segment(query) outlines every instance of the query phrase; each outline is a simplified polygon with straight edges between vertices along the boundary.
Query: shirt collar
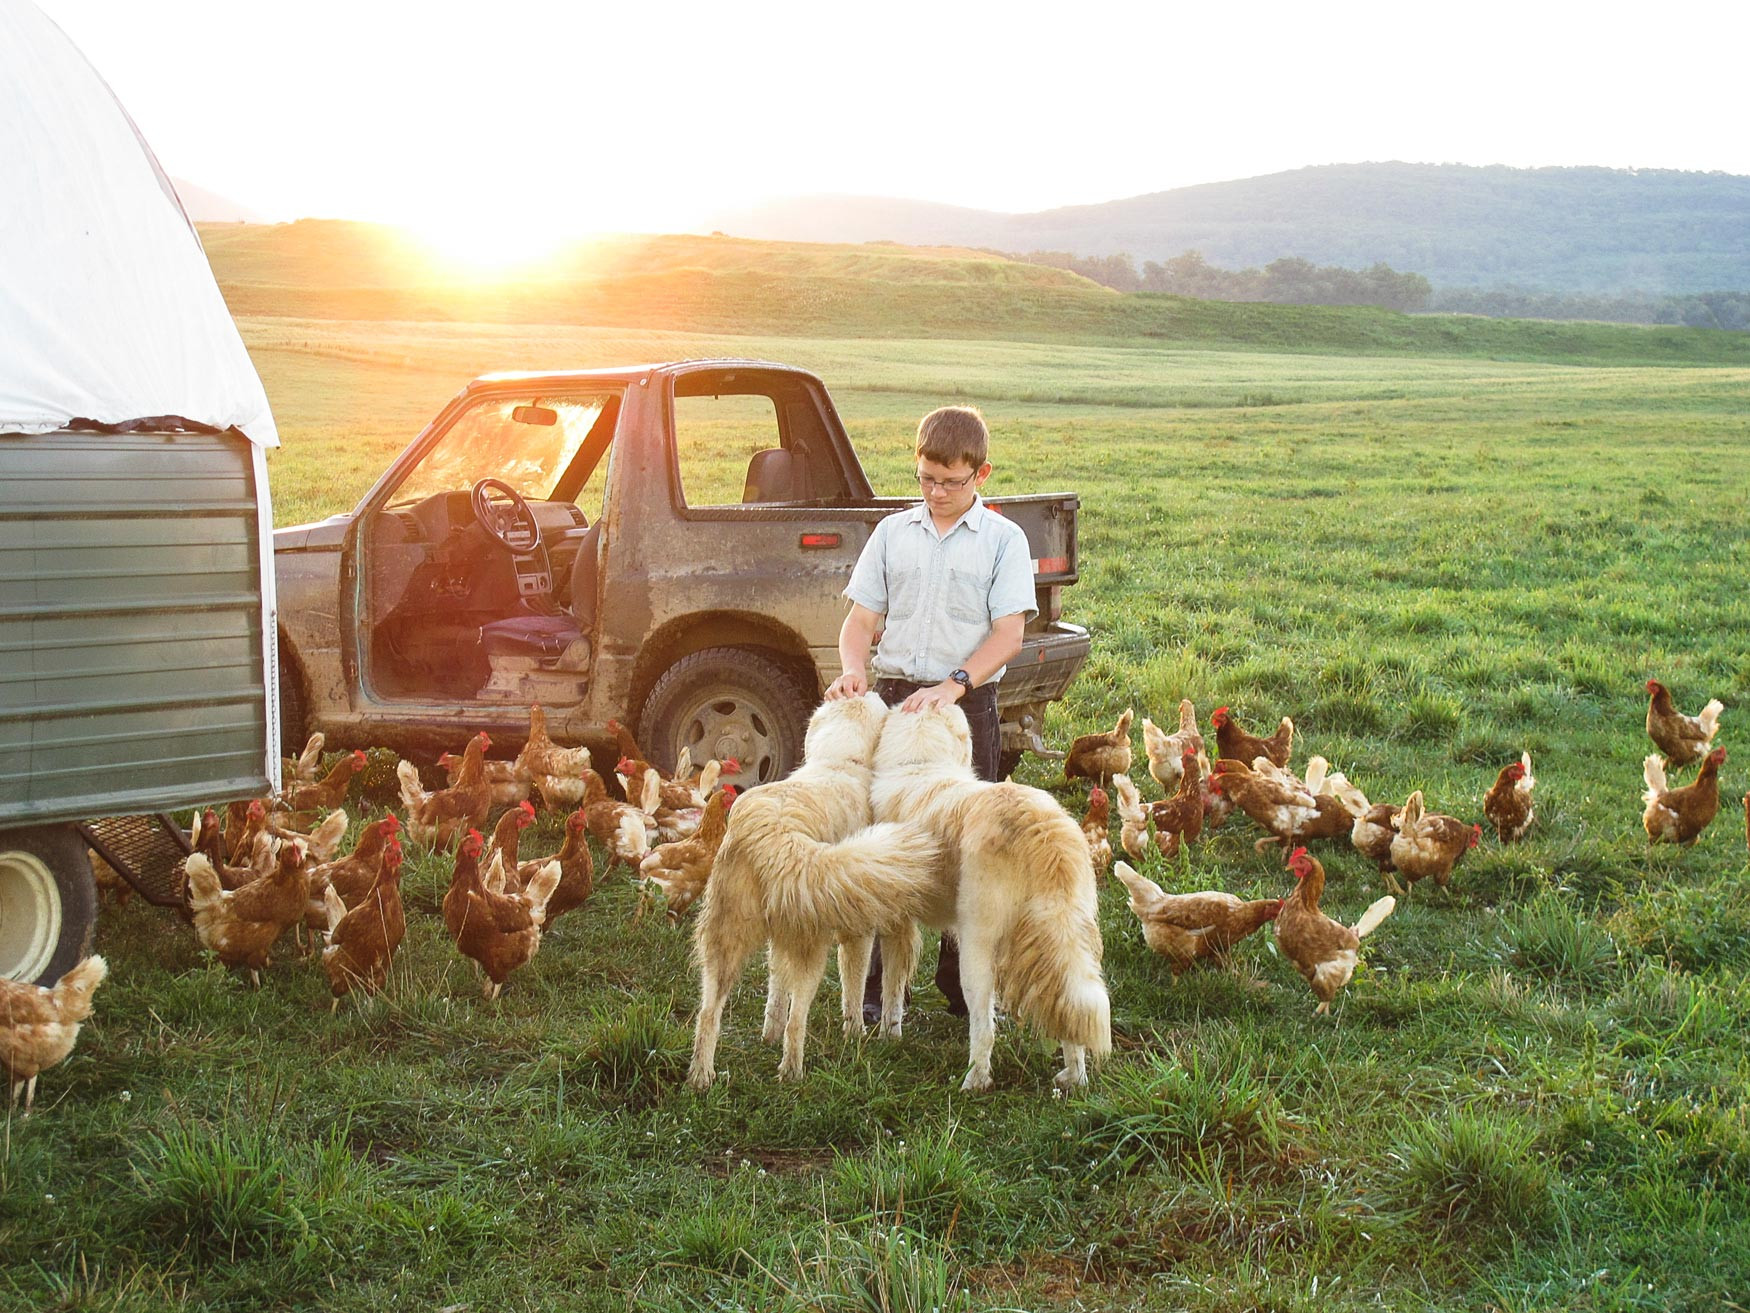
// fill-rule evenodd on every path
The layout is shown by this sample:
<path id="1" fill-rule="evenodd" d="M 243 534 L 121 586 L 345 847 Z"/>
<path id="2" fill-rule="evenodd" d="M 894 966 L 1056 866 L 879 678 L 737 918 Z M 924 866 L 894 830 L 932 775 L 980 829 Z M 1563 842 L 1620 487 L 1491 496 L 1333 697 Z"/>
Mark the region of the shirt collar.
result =
<path id="1" fill-rule="evenodd" d="M 963 515 L 940 536 L 945 538 L 956 529 L 963 525 L 975 533 L 981 529 L 986 515 L 990 514 L 980 493 L 975 495 L 973 503 Z M 934 533 L 934 524 L 930 519 L 927 504 L 921 502 L 907 513 L 908 522 L 927 527 Z"/>

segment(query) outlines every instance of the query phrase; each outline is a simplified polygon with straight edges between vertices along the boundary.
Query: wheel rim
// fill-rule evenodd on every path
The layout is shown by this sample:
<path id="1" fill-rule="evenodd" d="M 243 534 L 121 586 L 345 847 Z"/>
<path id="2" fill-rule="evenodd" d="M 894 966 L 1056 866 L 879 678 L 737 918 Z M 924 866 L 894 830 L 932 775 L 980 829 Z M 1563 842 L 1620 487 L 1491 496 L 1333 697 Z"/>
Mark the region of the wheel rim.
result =
<path id="1" fill-rule="evenodd" d="M 724 778 L 747 787 L 774 779 L 784 773 L 783 743 L 777 731 L 777 722 L 768 707 L 742 690 L 722 687 L 701 693 L 684 707 L 678 721 L 675 755 L 685 746 L 696 764 L 713 759 L 723 762 L 733 757 L 740 762 L 740 773 Z"/>
<path id="2" fill-rule="evenodd" d="M 0 851 L 0 977 L 17 980 L 33 980 L 47 969 L 60 939 L 62 914 L 58 886 L 50 869 L 32 853 L 16 850 Z"/>

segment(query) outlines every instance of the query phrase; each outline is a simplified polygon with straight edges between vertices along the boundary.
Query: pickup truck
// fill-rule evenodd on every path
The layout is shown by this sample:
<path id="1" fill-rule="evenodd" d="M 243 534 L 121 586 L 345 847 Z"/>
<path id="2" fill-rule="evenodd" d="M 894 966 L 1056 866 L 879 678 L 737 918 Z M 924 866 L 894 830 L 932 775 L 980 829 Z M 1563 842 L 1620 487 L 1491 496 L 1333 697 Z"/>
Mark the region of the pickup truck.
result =
<path id="1" fill-rule="evenodd" d="M 738 758 L 744 787 L 783 777 L 800 761 L 806 718 L 840 668 L 836 644 L 850 569 L 876 522 L 916 500 L 875 496 L 823 384 L 804 370 L 765 361 L 710 359 L 577 372 L 489 375 L 470 382 L 386 470 L 353 511 L 275 533 L 283 744 L 294 752 L 308 732 L 322 730 L 330 748 L 388 746 L 405 754 L 459 746 L 478 729 L 490 731 L 496 755 L 527 738 L 530 704 L 541 704 L 553 739 L 615 753 L 610 718 L 632 728 L 650 760 L 670 768 L 684 746 L 694 760 Z M 1076 495 L 1058 493 L 994 498 L 990 504 L 1026 529 L 1035 563 L 1039 610 L 1000 686 L 1005 774 L 1028 748 L 1044 750 L 1039 734 L 1047 703 L 1062 696 L 1090 650 L 1086 630 L 1061 620 L 1063 590 L 1076 581 Z"/>

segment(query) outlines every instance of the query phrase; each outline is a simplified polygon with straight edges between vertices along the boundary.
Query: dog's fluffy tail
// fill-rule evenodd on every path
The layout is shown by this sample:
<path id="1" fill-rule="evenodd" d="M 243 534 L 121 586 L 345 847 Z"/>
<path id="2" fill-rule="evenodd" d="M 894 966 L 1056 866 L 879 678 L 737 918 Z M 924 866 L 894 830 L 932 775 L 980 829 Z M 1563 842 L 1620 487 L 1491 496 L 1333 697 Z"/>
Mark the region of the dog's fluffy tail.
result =
<path id="1" fill-rule="evenodd" d="M 1101 971 L 1102 945 L 1097 918 L 1097 894 L 1088 874 L 1085 843 L 1073 821 L 1064 817 L 1065 833 L 1052 845 L 1041 869 L 1033 871 L 1034 891 L 1020 911 L 1006 944 L 999 951 L 996 975 L 998 993 L 1016 1014 L 1060 1042 L 1084 1046 L 1090 1057 L 1104 1057 L 1111 1049 L 1110 1002 Z"/>
<path id="2" fill-rule="evenodd" d="M 767 924 L 803 929 L 835 938 L 850 934 L 869 934 L 916 918 L 935 883 L 941 855 L 939 842 L 926 830 L 906 823 L 883 822 L 868 827 L 839 842 L 830 844 L 796 835 L 783 836 L 767 855 L 765 866 L 770 875 L 763 891 Z"/>

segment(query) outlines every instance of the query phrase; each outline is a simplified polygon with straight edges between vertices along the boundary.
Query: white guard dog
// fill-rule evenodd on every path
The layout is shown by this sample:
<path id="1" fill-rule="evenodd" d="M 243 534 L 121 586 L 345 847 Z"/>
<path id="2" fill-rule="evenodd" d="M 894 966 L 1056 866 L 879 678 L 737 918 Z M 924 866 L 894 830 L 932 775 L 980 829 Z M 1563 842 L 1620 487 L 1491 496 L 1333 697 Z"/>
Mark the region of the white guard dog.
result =
<path id="1" fill-rule="evenodd" d="M 970 1014 L 970 1065 L 962 1089 L 975 1092 L 990 1088 L 995 998 L 1061 1044 L 1065 1066 L 1054 1077 L 1058 1088 L 1085 1085 L 1087 1056 L 1103 1057 L 1110 1049 L 1110 1002 L 1101 972 L 1102 944 L 1097 921 L 1097 894 L 1082 830 L 1049 793 L 1019 784 L 980 782 L 972 772 L 969 730 L 960 708 L 888 712 L 876 756 L 871 798 L 876 819 L 920 824 L 941 842 L 944 857 L 923 922 L 959 934 L 961 980 Z"/>
<path id="2" fill-rule="evenodd" d="M 698 1090 L 711 1085 L 724 1006 L 750 955 L 770 943 L 765 1040 L 784 1039 L 779 1079 L 801 1078 L 808 1010 L 823 976 L 828 949 L 838 944 L 845 1034 L 862 1033 L 862 990 L 874 937 L 880 935 L 885 959 L 884 994 L 897 1017 L 918 950 L 916 922 L 932 892 L 941 860 L 937 841 L 918 827 L 892 824 L 871 826 L 870 785 L 874 752 L 887 711 L 878 695 L 827 701 L 813 713 L 805 736 L 804 764 L 784 780 L 756 787 L 736 800 L 705 891 L 695 931 L 695 957 L 701 972 L 701 994 L 689 1081 Z"/>

